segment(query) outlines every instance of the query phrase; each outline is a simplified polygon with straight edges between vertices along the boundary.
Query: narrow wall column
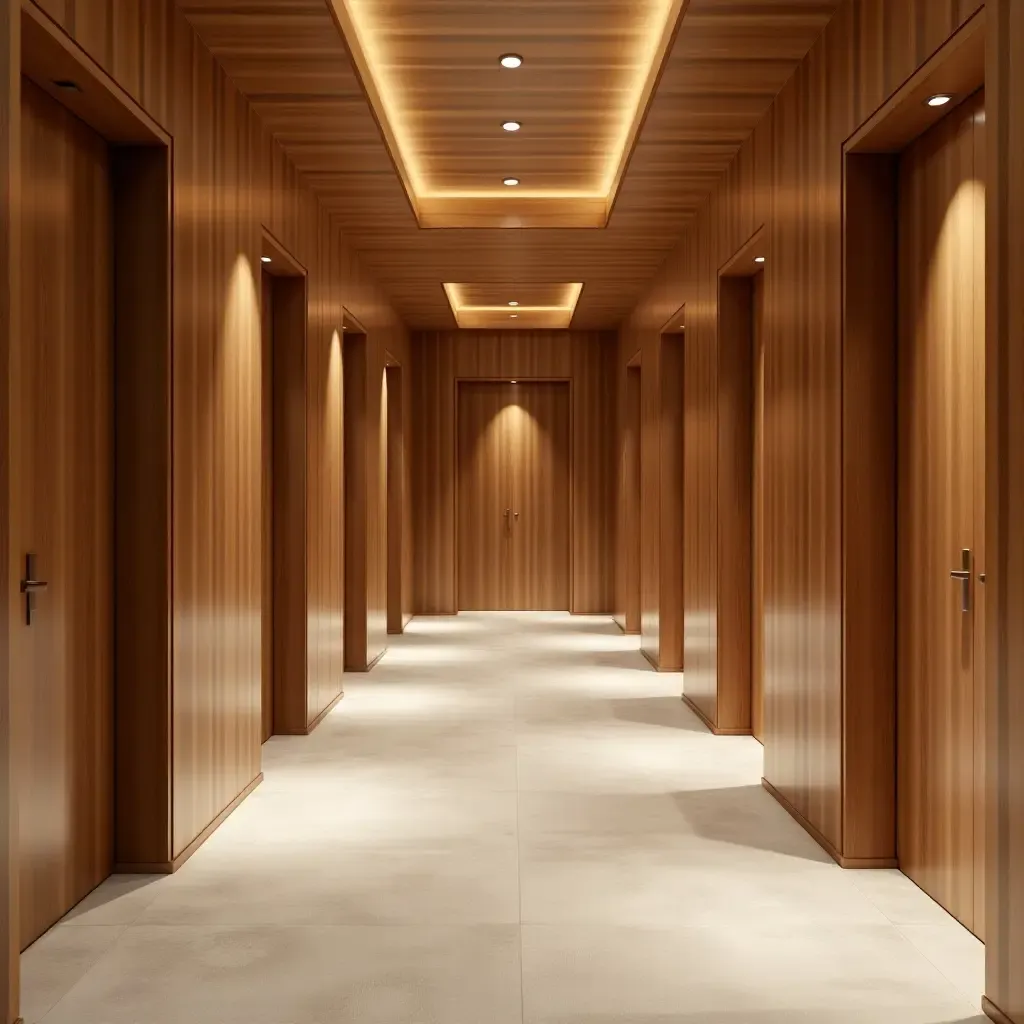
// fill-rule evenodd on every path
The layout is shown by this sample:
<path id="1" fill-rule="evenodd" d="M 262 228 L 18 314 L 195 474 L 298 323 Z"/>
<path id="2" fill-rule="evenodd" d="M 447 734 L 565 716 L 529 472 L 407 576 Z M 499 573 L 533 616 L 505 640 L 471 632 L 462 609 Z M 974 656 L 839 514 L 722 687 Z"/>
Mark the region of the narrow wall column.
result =
<path id="1" fill-rule="evenodd" d="M 987 759 L 989 802 L 986 877 L 986 1010 L 993 1019 L 1023 1024 L 1024 1014 L 1024 872 L 1024 631 L 1024 530 L 1024 402 L 1024 312 L 1019 297 L 1024 275 L 1024 144 L 1024 10 L 1018 0 L 989 0 L 987 7 L 988 58 L 986 89 L 989 149 L 988 155 L 987 430 L 987 536 L 989 572 L 986 584 L 987 617 L 988 716 Z"/>
<path id="2" fill-rule="evenodd" d="M 0 508 L 5 512 L 0 517 L 0 781 L 0 942 L 0 1020 L 7 1024 L 16 1018 L 19 1004 L 18 968 L 19 956 L 14 904 L 17 888 L 14 839 L 16 822 L 12 773 L 13 757 L 10 728 L 12 716 L 9 670 L 9 627 L 11 582 L 10 577 L 8 520 L 9 496 L 9 372 L 10 340 L 18 330 L 17 228 L 20 113 L 20 0 L 0 0 L 0 65 L 7 70 L 0 78 Z"/>

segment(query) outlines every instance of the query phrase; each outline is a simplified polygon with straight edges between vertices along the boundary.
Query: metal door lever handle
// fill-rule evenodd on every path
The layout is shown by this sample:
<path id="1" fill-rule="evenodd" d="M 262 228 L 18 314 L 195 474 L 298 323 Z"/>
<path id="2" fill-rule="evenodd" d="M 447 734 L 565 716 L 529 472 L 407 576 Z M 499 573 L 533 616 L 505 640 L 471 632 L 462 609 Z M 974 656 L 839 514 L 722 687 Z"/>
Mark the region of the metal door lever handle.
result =
<path id="1" fill-rule="evenodd" d="M 961 570 L 950 570 L 950 577 L 961 584 L 961 609 L 962 613 L 970 612 L 970 591 L 971 569 L 971 549 L 962 549 L 961 556 Z"/>
<path id="2" fill-rule="evenodd" d="M 35 556 L 29 553 L 25 560 L 25 577 L 20 582 L 20 592 L 25 596 L 25 625 L 31 625 L 32 619 L 32 593 L 41 590 L 46 590 L 49 582 L 35 578 Z"/>

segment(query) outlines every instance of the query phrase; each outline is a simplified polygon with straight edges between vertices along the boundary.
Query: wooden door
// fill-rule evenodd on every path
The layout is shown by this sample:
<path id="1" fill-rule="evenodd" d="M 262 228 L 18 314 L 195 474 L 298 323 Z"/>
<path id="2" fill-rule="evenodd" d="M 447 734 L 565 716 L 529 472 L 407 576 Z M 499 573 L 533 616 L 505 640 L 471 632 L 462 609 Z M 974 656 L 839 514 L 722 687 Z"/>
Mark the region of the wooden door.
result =
<path id="1" fill-rule="evenodd" d="M 764 384 L 764 271 L 754 275 L 752 282 L 752 371 L 752 558 L 751 647 L 752 655 L 751 678 L 751 721 L 753 736 L 763 743 L 764 697 L 764 591 L 763 458 Z"/>
<path id="2" fill-rule="evenodd" d="M 35 575 L 49 584 L 32 598 L 31 624 L 26 624 L 23 604 L 13 623 L 12 650 L 16 694 L 14 738 L 19 817 L 20 946 L 25 948 L 110 873 L 113 853 L 113 501 L 112 224 L 108 154 L 105 142 L 30 82 L 22 80 L 22 335 L 12 349 L 12 550 L 21 571 L 27 554 L 35 555 Z"/>
<path id="3" fill-rule="evenodd" d="M 507 607 L 513 610 L 568 610 L 570 606 L 570 550 L 571 546 L 569 482 L 571 451 L 569 385 L 561 382 L 531 382 L 513 385 L 512 403 L 509 409 L 512 519 Z"/>
<path id="4" fill-rule="evenodd" d="M 458 388 L 458 606 L 460 610 L 501 610 L 509 607 L 508 579 L 511 530 L 510 436 L 509 432 L 513 385 L 482 382 L 462 382 Z"/>
<path id="5" fill-rule="evenodd" d="M 900 165 L 899 276 L 898 628 L 898 853 L 901 868 L 938 902 L 979 935 L 982 931 L 984 781 L 981 776 L 983 662 L 976 655 L 984 643 L 978 575 L 983 572 L 984 476 L 984 103 L 981 93 L 952 113 L 904 152 Z M 965 567 L 972 573 L 965 591 L 949 572 L 960 569 L 963 549 L 971 552 Z"/>

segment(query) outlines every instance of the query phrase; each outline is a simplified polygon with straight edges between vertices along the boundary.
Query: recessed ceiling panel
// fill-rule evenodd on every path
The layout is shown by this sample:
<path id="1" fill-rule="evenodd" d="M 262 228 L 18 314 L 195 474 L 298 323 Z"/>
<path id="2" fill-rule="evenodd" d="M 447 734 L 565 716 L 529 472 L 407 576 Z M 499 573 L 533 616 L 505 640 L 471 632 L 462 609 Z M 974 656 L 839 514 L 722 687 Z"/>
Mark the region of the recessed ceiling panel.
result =
<path id="1" fill-rule="evenodd" d="M 604 227 L 673 34 L 687 0 L 520 0 L 516 4 L 475 0 L 391 0 L 331 0 L 412 205 L 422 227 Z M 509 52 L 523 58 L 514 70 L 502 66 L 500 58 Z"/>
<path id="2" fill-rule="evenodd" d="M 583 287 L 582 283 L 552 284 L 521 283 L 509 286 L 498 284 L 465 284 L 448 282 L 443 285 L 452 312 L 458 326 L 463 328 L 510 329 L 522 328 L 541 329 L 562 329 L 570 326 Z"/>

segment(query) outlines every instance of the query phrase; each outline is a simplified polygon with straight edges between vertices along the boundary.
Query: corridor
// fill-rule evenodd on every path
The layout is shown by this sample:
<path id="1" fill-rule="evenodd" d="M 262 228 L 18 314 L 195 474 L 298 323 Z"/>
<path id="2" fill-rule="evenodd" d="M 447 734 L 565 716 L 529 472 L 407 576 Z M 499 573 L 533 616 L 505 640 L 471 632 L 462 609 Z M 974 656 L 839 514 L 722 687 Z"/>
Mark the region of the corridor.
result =
<path id="1" fill-rule="evenodd" d="M 346 698 L 308 738 L 275 737 L 263 748 L 265 781 L 177 875 L 164 878 L 112 877 L 24 955 L 23 1013 L 26 1024 L 516 1024 L 789 1024 L 943 1024 L 979 1020 L 984 948 L 898 872 L 841 872 L 760 786 L 761 747 L 751 738 L 713 738 L 679 701 L 681 675 L 657 674 L 608 620 L 549 614 L 464 614 L 457 618 L 416 618 L 371 676 L 346 676 Z"/>

